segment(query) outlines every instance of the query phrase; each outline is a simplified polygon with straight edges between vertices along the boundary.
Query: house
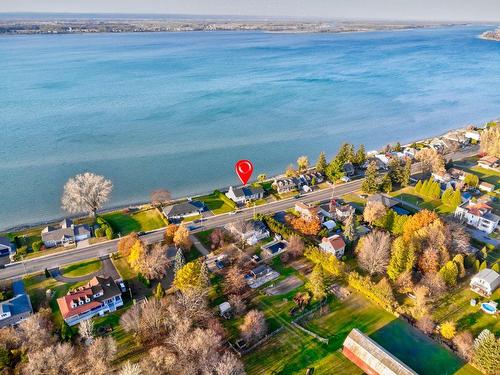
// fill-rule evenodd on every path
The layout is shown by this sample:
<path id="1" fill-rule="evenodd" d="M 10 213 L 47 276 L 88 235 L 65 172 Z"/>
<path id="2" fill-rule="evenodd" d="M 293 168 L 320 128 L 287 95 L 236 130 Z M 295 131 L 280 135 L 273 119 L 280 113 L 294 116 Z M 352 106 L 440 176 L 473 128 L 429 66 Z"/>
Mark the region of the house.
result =
<path id="1" fill-rule="evenodd" d="M 261 187 L 254 187 L 250 186 L 236 187 L 234 188 L 230 186 L 226 196 L 235 202 L 239 204 L 243 204 L 249 201 L 254 200 L 262 199 L 264 196 L 264 189 Z"/>
<path id="2" fill-rule="evenodd" d="M 389 163 L 389 161 L 388 157 L 384 154 L 376 154 L 375 157 L 377 159 L 382 163 L 384 169 L 386 169 Z"/>
<path id="3" fill-rule="evenodd" d="M 165 217 L 169 220 L 177 220 L 182 219 L 187 217 L 191 217 L 199 215 L 204 211 L 205 207 L 202 202 L 184 202 L 164 207 L 162 211 Z"/>
<path id="4" fill-rule="evenodd" d="M 493 192 L 495 189 L 495 185 L 492 184 L 484 181 L 482 181 L 478 186 L 479 189 L 486 192 Z"/>
<path id="5" fill-rule="evenodd" d="M 270 233 L 265 224 L 261 221 L 252 221 L 243 225 L 238 225 L 239 222 L 235 223 L 228 223 L 224 228 L 241 239 L 246 241 L 250 245 L 254 245 L 261 240 L 270 236 Z"/>
<path id="6" fill-rule="evenodd" d="M 480 202 L 475 202 L 469 201 L 464 203 L 456 208 L 454 216 L 464 221 L 468 224 L 490 235 L 497 228 L 500 217 L 492 213 L 492 208 L 488 204 Z"/>
<path id="7" fill-rule="evenodd" d="M 462 182 L 465 178 L 466 174 L 463 170 L 456 168 L 449 168 L 447 172 L 451 177 L 452 178 L 456 180 L 461 180 Z"/>
<path id="8" fill-rule="evenodd" d="M 278 278 L 281 275 L 265 264 L 261 264 L 255 268 L 250 271 L 250 273 L 245 276 L 247 283 L 250 288 L 255 289 L 274 279 Z"/>
<path id="9" fill-rule="evenodd" d="M 64 296 L 57 299 L 58 305 L 64 320 L 71 326 L 98 315 L 102 316 L 106 313 L 116 311 L 117 308 L 123 306 L 123 301 L 121 296 L 122 292 L 112 277 L 96 276 L 85 285 L 70 291 Z"/>
<path id="10" fill-rule="evenodd" d="M 323 175 L 319 172 L 314 171 L 310 171 L 308 172 L 300 175 L 299 178 L 299 185 L 304 186 L 313 186 L 323 182 L 325 180 L 324 179 Z"/>
<path id="11" fill-rule="evenodd" d="M 230 303 L 226 301 L 226 302 L 221 303 L 219 306 L 219 311 L 221 316 L 227 319 L 229 319 L 231 316 L 232 307 L 231 307 Z"/>
<path id="12" fill-rule="evenodd" d="M 337 225 L 334 220 L 329 220 L 322 223 L 323 228 L 324 227 L 329 231 L 331 231 L 336 228 Z"/>
<path id="13" fill-rule="evenodd" d="M 14 253 L 14 247 L 13 245 L 8 238 L 4 237 L 0 237 L 0 256 L 5 256 L 10 255 Z"/>
<path id="14" fill-rule="evenodd" d="M 478 166 L 483 168 L 497 170 L 500 166 L 500 159 L 492 155 L 488 155 L 490 156 L 485 156 L 480 159 L 477 163 Z"/>
<path id="15" fill-rule="evenodd" d="M 355 173 L 355 169 L 353 163 L 349 162 L 348 162 L 343 165 L 343 169 L 346 175 L 349 176 L 349 177 L 354 175 Z"/>
<path id="16" fill-rule="evenodd" d="M 398 205 L 398 201 L 384 194 L 375 194 L 369 197 L 367 201 L 370 202 L 378 202 L 383 204 L 388 209 Z"/>
<path id="17" fill-rule="evenodd" d="M 450 182 L 452 178 L 450 174 L 448 173 L 432 173 L 431 175 L 434 180 L 441 183 L 446 183 Z"/>
<path id="18" fill-rule="evenodd" d="M 443 141 L 449 141 L 453 144 L 452 148 L 448 148 L 452 151 L 455 146 L 455 149 L 460 148 L 469 143 L 469 139 L 465 136 L 465 132 L 462 130 L 454 130 L 456 131 L 451 131 L 442 136 Z"/>
<path id="19" fill-rule="evenodd" d="M 6 301 L 0 302 L 0 328 L 11 326 L 16 326 L 30 315 L 31 315 L 33 311 L 29 295 L 26 294 L 24 284 L 22 280 L 17 280 L 12 282 L 12 289 L 14 297 Z"/>
<path id="20" fill-rule="evenodd" d="M 280 194 L 298 190 L 300 186 L 300 182 L 298 178 L 292 177 L 290 178 L 275 179 L 272 185 L 277 191 Z"/>
<path id="21" fill-rule="evenodd" d="M 405 147 L 403 151 L 404 156 L 410 158 L 410 159 L 414 159 L 417 152 L 418 151 L 414 148 L 410 147 Z"/>
<path id="22" fill-rule="evenodd" d="M 359 330 L 355 328 L 349 334 L 344 341 L 342 353 L 346 357 L 360 368 L 365 373 L 371 375 L 416 375 L 418 374 L 389 352 Z"/>
<path id="23" fill-rule="evenodd" d="M 350 215 L 355 213 L 355 209 L 352 205 L 344 203 L 339 202 L 338 200 L 332 199 L 330 203 L 330 211 L 332 214 L 332 216 L 338 220 L 343 221 L 347 219 Z"/>
<path id="24" fill-rule="evenodd" d="M 295 211 L 299 213 L 300 214 L 302 218 L 309 221 L 315 219 L 319 219 L 319 212 L 320 208 L 318 207 L 313 207 L 306 204 L 302 202 L 297 202 L 294 207 Z"/>
<path id="25" fill-rule="evenodd" d="M 376 154 L 375 157 L 369 157 L 365 162 L 362 167 L 363 169 L 367 169 L 369 165 L 374 161 L 377 167 L 377 170 L 382 171 L 384 171 L 388 169 L 388 164 L 389 160 L 388 159 L 385 155 L 381 154 Z M 381 157 L 379 159 L 378 155 L 379 156 Z"/>
<path id="26" fill-rule="evenodd" d="M 61 222 L 59 227 L 48 226 L 43 229 L 41 233 L 41 237 L 45 247 L 65 246 L 85 240 L 91 237 L 91 230 L 89 226 L 85 224 L 83 225 L 74 225 L 72 219 L 65 219 Z"/>
<path id="27" fill-rule="evenodd" d="M 335 235 L 328 237 L 323 237 L 321 242 L 319 246 L 323 251 L 330 253 L 334 255 L 340 259 L 344 254 L 346 244 L 341 236 L 337 235 Z"/>
<path id="28" fill-rule="evenodd" d="M 472 277 L 470 284 L 471 290 L 481 295 L 486 296 L 490 296 L 500 285 L 500 275 L 495 271 L 491 269 L 485 268 Z"/>
<path id="29" fill-rule="evenodd" d="M 260 265 L 250 271 L 250 275 L 253 279 L 257 279 L 265 276 L 271 272 L 272 272 L 272 269 L 268 266 L 265 264 L 261 264 L 263 265 Z"/>
<path id="30" fill-rule="evenodd" d="M 273 241 L 266 244 L 261 247 L 262 252 L 261 255 L 264 259 L 269 259 L 274 257 L 282 253 L 287 250 L 288 242 L 286 241 L 281 239 L 277 239 Z"/>
<path id="31" fill-rule="evenodd" d="M 468 139 L 471 140 L 475 140 L 473 141 L 479 142 L 480 140 L 480 134 L 478 131 L 470 130 L 466 132 L 464 136 Z"/>

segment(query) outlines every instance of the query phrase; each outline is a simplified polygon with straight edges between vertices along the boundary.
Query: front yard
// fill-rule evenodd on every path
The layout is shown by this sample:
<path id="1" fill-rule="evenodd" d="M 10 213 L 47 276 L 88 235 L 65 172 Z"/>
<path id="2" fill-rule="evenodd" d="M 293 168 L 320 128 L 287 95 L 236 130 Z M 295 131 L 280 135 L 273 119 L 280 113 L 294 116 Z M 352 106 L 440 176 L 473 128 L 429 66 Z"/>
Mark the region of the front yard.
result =
<path id="1" fill-rule="evenodd" d="M 222 193 L 218 192 L 214 192 L 208 195 L 197 197 L 196 200 L 204 203 L 211 212 L 215 215 L 231 212 L 235 209 L 235 205 L 229 198 L 225 197 Z"/>
<path id="2" fill-rule="evenodd" d="M 429 209 L 427 210 L 435 211 L 440 214 L 449 214 L 454 212 L 454 208 L 443 204 L 440 199 L 430 199 L 419 194 L 415 190 L 413 186 L 408 186 L 401 189 L 391 192 L 390 195 L 397 199 L 419 207 L 422 209 Z"/>
<path id="3" fill-rule="evenodd" d="M 102 262 L 98 259 L 93 259 L 91 260 L 87 260 L 82 262 L 76 263 L 61 269 L 61 274 L 67 277 L 79 277 L 91 274 L 98 271 L 102 268 Z"/>
<path id="4" fill-rule="evenodd" d="M 128 213 L 123 211 L 112 212 L 101 216 L 112 226 L 113 230 L 116 234 L 126 235 L 132 232 L 148 231 L 165 227 L 167 223 L 163 216 L 155 208 L 151 208 L 143 210 Z"/>

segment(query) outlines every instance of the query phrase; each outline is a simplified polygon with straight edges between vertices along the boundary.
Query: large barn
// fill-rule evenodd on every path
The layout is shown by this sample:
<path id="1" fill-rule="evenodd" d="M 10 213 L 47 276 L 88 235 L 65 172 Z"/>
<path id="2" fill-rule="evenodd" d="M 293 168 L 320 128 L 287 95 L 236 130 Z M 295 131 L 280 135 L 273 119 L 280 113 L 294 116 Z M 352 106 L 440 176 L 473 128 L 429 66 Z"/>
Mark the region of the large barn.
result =
<path id="1" fill-rule="evenodd" d="M 350 360 L 360 368 L 368 375 L 417 375 L 417 373 L 411 369 L 398 359 L 357 329 L 353 329 L 346 338 L 343 345 L 343 354 Z"/>

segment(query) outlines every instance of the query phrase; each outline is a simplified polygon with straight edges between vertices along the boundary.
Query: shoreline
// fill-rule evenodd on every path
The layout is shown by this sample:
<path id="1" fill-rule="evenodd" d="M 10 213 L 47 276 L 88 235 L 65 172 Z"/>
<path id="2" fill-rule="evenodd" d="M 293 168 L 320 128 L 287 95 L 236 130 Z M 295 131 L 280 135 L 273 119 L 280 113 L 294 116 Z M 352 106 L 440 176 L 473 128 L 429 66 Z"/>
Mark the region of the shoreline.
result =
<path id="1" fill-rule="evenodd" d="M 500 28 L 498 28 L 498 29 L 486 31 L 479 35 L 479 39 L 487 40 L 491 41 L 500 42 Z"/>
<path id="2" fill-rule="evenodd" d="M 31 223 L 26 223 L 4 228 L 0 228 L 0 232 L 5 234 L 35 228 L 57 222 L 61 221 L 65 218 L 78 219 L 87 217 L 89 215 L 80 215 L 71 215 L 63 216 Z M 151 204 L 147 199 L 143 201 L 135 202 L 131 202 L 127 204 L 119 204 L 102 209 L 98 211 L 98 214 L 103 214 L 111 212 L 123 210 L 129 208 L 141 208 L 139 207 Z M 449 132 L 454 131 L 465 130 L 468 125 L 450 128 L 442 133 L 427 137 L 413 140 L 400 144 L 404 147 L 408 146 L 414 143 L 424 143 L 433 139 L 444 135 Z M 193 198 L 213 193 L 213 189 L 201 192 L 195 193 L 172 199 L 169 203 L 174 203 L 186 200 L 188 197 Z M 269 180 L 283 176 L 283 174 L 278 174 L 276 175 L 272 175 L 266 179 Z M 376 150 L 388 144 L 393 144 L 400 141 L 396 140 L 377 147 Z M 228 186 L 224 187 L 214 187 L 214 190 L 223 190 L 228 188 Z M 327 153 L 327 158 L 330 158 L 335 154 Z M 498 121 L 500 117 L 499 118 L 490 120 L 491 121 Z M 248 182 L 251 183 L 257 180 L 253 180 Z"/>

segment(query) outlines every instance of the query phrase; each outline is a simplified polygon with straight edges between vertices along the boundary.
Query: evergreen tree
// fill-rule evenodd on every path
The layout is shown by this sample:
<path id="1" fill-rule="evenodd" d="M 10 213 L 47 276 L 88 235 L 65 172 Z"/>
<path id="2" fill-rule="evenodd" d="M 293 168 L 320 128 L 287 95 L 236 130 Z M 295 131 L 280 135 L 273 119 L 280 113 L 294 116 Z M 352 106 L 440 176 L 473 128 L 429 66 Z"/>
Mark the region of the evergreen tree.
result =
<path id="1" fill-rule="evenodd" d="M 342 165 L 348 162 L 353 162 L 355 157 L 353 145 L 348 143 L 343 143 L 336 156 L 336 157 Z"/>
<path id="2" fill-rule="evenodd" d="M 480 268 L 480 261 L 476 259 L 474 263 L 474 271 L 475 273 L 479 272 Z"/>
<path id="3" fill-rule="evenodd" d="M 451 261 L 449 261 L 440 269 L 439 274 L 443 280 L 447 285 L 451 287 L 456 285 L 459 271 L 457 266 L 455 262 Z"/>
<path id="4" fill-rule="evenodd" d="M 326 168 L 325 173 L 326 177 L 332 182 L 334 183 L 344 176 L 344 172 L 343 168 L 344 164 L 339 158 L 334 158 L 328 165 Z"/>
<path id="5" fill-rule="evenodd" d="M 355 228 L 356 230 L 356 219 L 354 213 L 351 213 L 346 220 L 344 227 L 344 235 L 347 240 L 352 242 L 355 238 L 356 233 Z"/>
<path id="6" fill-rule="evenodd" d="M 452 187 L 449 187 L 443 192 L 441 200 L 443 204 L 450 206 L 452 197 L 454 191 Z"/>
<path id="7" fill-rule="evenodd" d="M 387 193 L 391 192 L 393 187 L 391 178 L 389 174 L 386 174 L 383 178 L 381 184 L 381 190 L 382 190 Z"/>
<path id="8" fill-rule="evenodd" d="M 208 268 L 205 261 L 201 261 L 200 278 L 200 284 L 204 287 L 208 287 L 210 284 L 210 277 Z"/>
<path id="9" fill-rule="evenodd" d="M 458 272 L 458 276 L 459 278 L 463 278 L 465 275 L 464 257 L 462 254 L 458 254 L 454 256 L 453 261 L 457 266 Z"/>
<path id="10" fill-rule="evenodd" d="M 361 144 L 358 149 L 355 156 L 355 163 L 359 165 L 361 165 L 365 163 L 366 159 L 366 152 L 365 148 L 363 144 Z"/>
<path id="11" fill-rule="evenodd" d="M 408 269 L 409 264 L 408 253 L 406 244 L 402 237 L 397 237 L 393 242 L 391 256 L 389 264 L 387 270 L 387 274 L 392 281 L 395 281 L 399 276 L 401 274 Z"/>
<path id="12" fill-rule="evenodd" d="M 494 334 L 487 329 L 484 329 L 478 336 L 474 342 L 473 349 L 473 363 L 486 374 L 491 375 L 497 374 L 500 367 L 500 339 L 497 339 Z"/>
<path id="13" fill-rule="evenodd" d="M 441 190 L 440 185 L 438 182 L 434 181 L 433 184 L 431 197 L 435 199 L 439 199 L 441 195 Z"/>
<path id="14" fill-rule="evenodd" d="M 364 180 L 361 187 L 364 192 L 369 194 L 374 193 L 378 190 L 377 175 L 377 166 L 375 162 L 374 161 L 369 164 L 369 165 L 366 171 Z"/>
<path id="15" fill-rule="evenodd" d="M 63 321 L 61 325 L 61 330 L 60 334 L 62 342 L 63 341 L 70 341 L 74 334 L 70 326 L 64 321 Z"/>
<path id="16" fill-rule="evenodd" d="M 417 184 L 415 186 L 415 191 L 416 193 L 420 193 L 422 189 L 422 181 L 420 180 L 418 180 Z"/>
<path id="17" fill-rule="evenodd" d="M 481 264 L 479 268 L 479 271 L 483 270 L 483 269 L 487 268 L 487 263 L 485 259 Z"/>
<path id="18" fill-rule="evenodd" d="M 451 197 L 450 202 L 450 206 L 457 208 L 462 202 L 462 199 L 460 189 L 459 191 L 458 189 L 454 191 L 452 196 Z"/>
<path id="19" fill-rule="evenodd" d="M 398 159 L 394 158 L 389 162 L 389 172 L 388 174 L 393 183 L 400 184 L 402 181 L 403 170 L 401 165 Z"/>
<path id="20" fill-rule="evenodd" d="M 419 193 L 423 196 L 427 196 L 429 192 L 429 181 L 427 180 L 426 179 L 423 183 Z"/>
<path id="21" fill-rule="evenodd" d="M 316 164 L 316 171 L 317 171 L 321 173 L 325 173 L 325 171 L 327 166 L 327 162 L 325 153 L 322 151 L 320 154 Z"/>
<path id="22" fill-rule="evenodd" d="M 155 292 L 155 297 L 158 299 L 160 299 L 164 297 L 165 295 L 165 291 L 160 282 L 158 282 Z"/>
<path id="23" fill-rule="evenodd" d="M 325 278 L 323 268 L 321 264 L 316 264 L 312 272 L 308 282 L 306 286 L 316 300 L 322 300 L 326 295 L 326 291 Z"/>
<path id="24" fill-rule="evenodd" d="M 403 169 L 401 177 L 401 184 L 403 187 L 408 186 L 410 182 L 411 172 L 411 166 L 412 164 L 410 159 L 408 158 L 405 163 L 404 169 Z"/>
<path id="25" fill-rule="evenodd" d="M 393 150 L 397 152 L 401 152 L 402 150 L 402 148 L 400 142 L 397 142 L 393 149 Z"/>
<path id="26" fill-rule="evenodd" d="M 46 278 L 50 278 L 51 277 L 50 273 L 46 267 L 45 270 L 45 276 Z"/>
<path id="27" fill-rule="evenodd" d="M 498 273 L 500 273 L 500 263 L 496 262 L 498 263 L 496 263 L 490 268 L 493 270 Z"/>
<path id="28" fill-rule="evenodd" d="M 185 264 L 186 263 L 184 255 L 182 249 L 178 248 L 177 252 L 174 259 L 174 274 L 178 274 L 177 273 Z"/>

